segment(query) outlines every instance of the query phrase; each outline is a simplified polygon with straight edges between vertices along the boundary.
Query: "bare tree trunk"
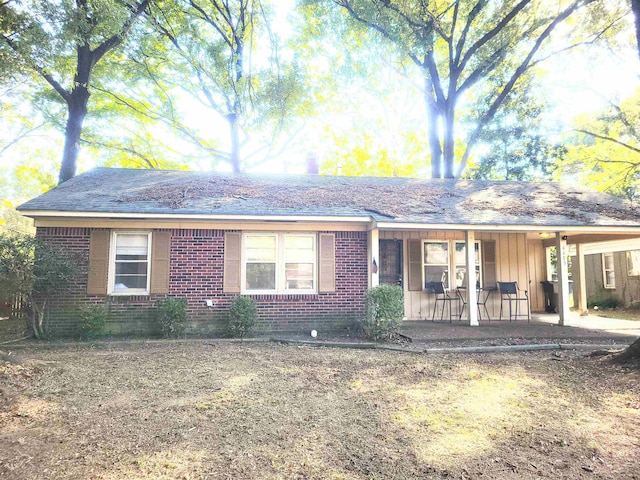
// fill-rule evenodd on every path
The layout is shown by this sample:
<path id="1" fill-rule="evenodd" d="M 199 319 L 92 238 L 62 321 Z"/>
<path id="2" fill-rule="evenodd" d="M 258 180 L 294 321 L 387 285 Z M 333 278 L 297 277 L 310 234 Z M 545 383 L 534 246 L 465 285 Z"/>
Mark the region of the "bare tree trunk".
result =
<path id="1" fill-rule="evenodd" d="M 631 0 L 631 8 L 634 14 L 635 24 L 637 47 L 639 58 L 640 56 L 640 0 Z"/>
<path id="2" fill-rule="evenodd" d="M 68 115 L 65 133 L 65 140 L 62 161 L 59 176 L 59 183 L 63 183 L 76 175 L 77 162 L 79 151 L 79 147 L 84 119 L 87 113 L 87 105 L 89 97 L 89 93 L 87 89 L 83 87 L 74 89 L 70 97 L 68 104 Z"/>
<path id="3" fill-rule="evenodd" d="M 639 338 L 626 349 L 615 357 L 615 361 L 619 363 L 628 363 L 634 361 L 640 361 L 640 338 Z"/>
<path id="4" fill-rule="evenodd" d="M 46 337 L 45 320 L 46 300 L 44 300 L 41 306 L 34 300 L 32 298 L 31 305 L 31 311 L 29 317 L 29 321 L 31 329 L 33 334 L 36 339 L 42 339 Z"/>
<path id="5" fill-rule="evenodd" d="M 439 133 L 440 113 L 433 94 L 433 85 L 428 75 L 425 75 L 425 88 L 424 95 L 426 106 L 428 123 L 427 127 L 428 131 L 428 139 L 431 156 L 431 178 L 442 178 L 442 151 Z"/>
<path id="6" fill-rule="evenodd" d="M 444 139 L 443 144 L 443 154 L 444 178 L 455 178 L 454 169 L 455 153 L 454 124 L 455 116 L 453 107 L 447 104 L 447 108 L 443 118 L 443 135 Z"/>
<path id="7" fill-rule="evenodd" d="M 240 140 L 238 120 L 238 115 L 234 113 L 227 116 L 227 119 L 229 123 L 230 131 L 231 148 L 230 155 L 230 161 L 233 173 L 239 173 L 241 170 L 240 145 Z"/>

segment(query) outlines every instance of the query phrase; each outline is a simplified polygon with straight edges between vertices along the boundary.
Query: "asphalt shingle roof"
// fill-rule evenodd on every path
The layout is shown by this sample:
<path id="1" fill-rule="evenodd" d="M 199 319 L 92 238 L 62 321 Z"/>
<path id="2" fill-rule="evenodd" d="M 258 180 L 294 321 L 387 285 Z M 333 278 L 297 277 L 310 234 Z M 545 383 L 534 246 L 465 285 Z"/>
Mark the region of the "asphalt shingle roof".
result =
<path id="1" fill-rule="evenodd" d="M 436 224 L 576 226 L 640 226 L 640 209 L 613 196 L 559 183 L 543 182 L 513 182 L 454 179 L 424 179 L 303 175 L 230 174 L 206 172 L 95 168 L 18 207 L 26 216 L 35 211 L 159 214 L 269 215 L 286 216 L 369 216 L 379 221 Z"/>

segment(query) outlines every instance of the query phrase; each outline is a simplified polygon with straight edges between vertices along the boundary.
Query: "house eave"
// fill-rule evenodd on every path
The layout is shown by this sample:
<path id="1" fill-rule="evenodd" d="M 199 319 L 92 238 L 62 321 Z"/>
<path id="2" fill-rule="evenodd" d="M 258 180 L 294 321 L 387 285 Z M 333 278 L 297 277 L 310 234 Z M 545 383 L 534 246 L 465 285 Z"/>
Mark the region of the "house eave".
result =
<path id="1" fill-rule="evenodd" d="M 376 227 L 381 230 L 435 230 L 478 231 L 523 232 L 546 232 L 553 233 L 557 232 L 566 233 L 606 233 L 619 234 L 630 233 L 640 235 L 640 226 L 618 225 L 537 225 L 515 224 L 437 224 L 415 223 L 383 222 L 377 222 Z"/>
<path id="2" fill-rule="evenodd" d="M 315 216 L 307 215 L 303 216 L 285 215 L 245 215 L 217 214 L 143 213 L 104 212 L 63 211 L 41 210 L 20 211 L 22 215 L 35 219 L 44 218 L 81 218 L 85 219 L 146 220 L 198 220 L 220 222 L 228 222 L 232 221 L 243 222 L 296 222 L 359 223 L 370 223 L 372 219 L 368 216 Z"/>

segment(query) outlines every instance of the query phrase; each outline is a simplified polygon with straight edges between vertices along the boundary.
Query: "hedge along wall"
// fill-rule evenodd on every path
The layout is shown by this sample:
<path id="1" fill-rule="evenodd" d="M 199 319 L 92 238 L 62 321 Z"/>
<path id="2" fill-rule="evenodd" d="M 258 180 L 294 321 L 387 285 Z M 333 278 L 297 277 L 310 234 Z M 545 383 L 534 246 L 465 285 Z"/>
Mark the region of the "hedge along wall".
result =
<path id="1" fill-rule="evenodd" d="M 149 295 L 127 296 L 112 296 L 101 293 L 88 294 L 90 238 L 100 237 L 95 232 L 109 232 L 105 229 L 40 227 L 36 230 L 38 237 L 49 242 L 78 263 L 78 270 L 69 290 L 60 293 L 51 301 L 48 318 L 53 336 L 73 336 L 79 333 L 79 310 L 88 304 L 106 304 L 113 318 L 107 325 L 107 333 L 122 334 L 154 335 L 158 333 L 151 319 L 152 309 L 158 299 L 168 296 L 187 298 L 188 333 L 221 333 L 225 316 L 232 299 L 239 294 L 225 291 L 223 283 L 224 267 L 225 231 L 205 229 L 169 229 L 152 231 L 170 235 L 168 291 Z M 327 232 L 335 237 L 335 291 L 312 294 L 251 295 L 257 302 L 259 318 L 254 330 L 259 332 L 316 330 L 325 331 L 350 326 L 364 314 L 367 285 L 367 232 L 337 232 Z M 214 307 L 207 307 L 204 300 L 213 300 Z"/>

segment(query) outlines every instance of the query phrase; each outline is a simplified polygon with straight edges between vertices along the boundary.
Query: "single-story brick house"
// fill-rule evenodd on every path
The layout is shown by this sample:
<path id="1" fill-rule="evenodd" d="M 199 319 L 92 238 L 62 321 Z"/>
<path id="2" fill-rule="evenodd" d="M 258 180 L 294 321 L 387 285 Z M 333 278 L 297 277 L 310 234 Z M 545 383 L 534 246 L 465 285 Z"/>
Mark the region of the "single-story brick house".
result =
<path id="1" fill-rule="evenodd" d="M 597 241 L 640 237 L 640 212 L 631 205 L 609 195 L 555 183 L 477 181 L 473 180 L 231 174 L 199 172 L 97 168 L 74 178 L 19 207 L 20 213 L 34 219 L 38 236 L 62 249 L 87 268 L 81 269 L 71 290 L 54 298 L 48 318 L 55 334 L 73 334 L 77 309 L 88 304 L 108 304 L 114 320 L 108 327 L 114 333 L 149 332 L 148 312 L 157 299 L 171 296 L 187 298 L 190 332 L 218 331 L 222 314 L 236 295 L 251 295 L 258 303 L 261 330 L 325 330 L 351 325 L 364 314 L 366 289 L 384 282 L 402 285 L 405 293 L 405 314 L 408 319 L 431 319 L 433 294 L 425 289 L 426 281 L 441 280 L 451 288 L 466 286 L 470 305 L 477 301 L 476 285 L 490 290 L 499 281 L 516 281 L 529 291 L 531 311 L 544 311 L 545 299 L 539 282 L 546 278 L 545 245 L 554 244 L 566 255 L 567 243 L 576 243 L 580 258 L 582 245 Z M 559 262 L 560 323 L 568 317 L 567 261 Z M 500 296 L 493 294 L 487 304 L 494 319 L 500 306 Z M 466 309 L 464 322 L 478 325 L 478 309 Z M 585 271 L 578 261 L 573 270 Z M 578 306 L 586 309 L 586 299 Z"/>

